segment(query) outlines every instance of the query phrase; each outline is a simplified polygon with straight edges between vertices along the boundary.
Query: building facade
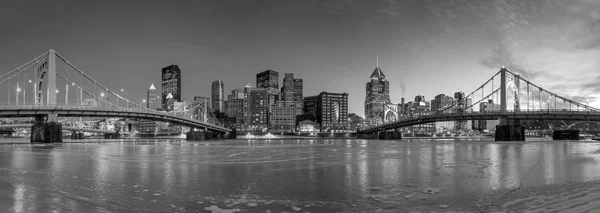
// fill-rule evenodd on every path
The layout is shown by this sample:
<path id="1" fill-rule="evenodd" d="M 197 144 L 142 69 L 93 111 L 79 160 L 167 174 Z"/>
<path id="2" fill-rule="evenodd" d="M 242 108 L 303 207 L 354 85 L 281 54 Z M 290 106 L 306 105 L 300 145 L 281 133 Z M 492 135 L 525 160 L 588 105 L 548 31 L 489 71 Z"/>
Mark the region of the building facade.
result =
<path id="1" fill-rule="evenodd" d="M 402 115 L 400 119 L 408 117 L 413 117 L 422 115 L 429 114 L 431 110 L 431 102 L 423 101 L 415 102 L 412 101 L 405 104 L 404 105 L 406 113 Z M 412 126 L 400 128 L 400 131 L 404 134 L 413 135 L 417 136 L 418 135 L 433 135 L 436 131 L 436 123 L 427 123 L 423 124 L 415 125 Z M 415 100 L 421 100 L 416 98 L 415 98 Z"/>
<path id="2" fill-rule="evenodd" d="M 241 128 L 241 124 L 245 123 L 244 122 L 244 105 L 245 99 L 241 98 L 236 98 L 238 99 L 230 99 L 225 102 L 226 110 L 226 112 L 225 112 L 228 116 L 235 117 L 235 120 L 236 128 Z"/>
<path id="3" fill-rule="evenodd" d="M 224 112 L 224 86 L 223 81 L 219 80 L 217 80 L 212 82 L 211 93 L 211 106 L 213 111 L 216 112 Z"/>
<path id="4" fill-rule="evenodd" d="M 348 119 L 348 93 L 334 93 L 322 92 L 317 96 L 306 97 L 304 101 L 303 112 L 306 114 L 314 114 L 317 120 L 320 125 L 320 132 L 346 132 L 351 131 Z"/>
<path id="5" fill-rule="evenodd" d="M 157 91 L 154 85 L 152 83 L 151 85 L 148 91 L 147 90 L 146 104 L 146 108 L 152 109 L 155 110 L 161 109 L 160 97 L 157 93 Z"/>
<path id="6" fill-rule="evenodd" d="M 279 76 L 277 71 L 269 70 L 256 74 L 256 87 L 259 88 L 274 88 L 278 89 L 279 84 L 278 77 Z"/>
<path id="7" fill-rule="evenodd" d="M 267 131 L 268 127 L 268 119 L 269 109 L 268 105 L 269 99 L 269 94 L 267 88 L 252 88 L 249 93 L 246 101 L 244 101 L 243 113 L 244 115 L 244 124 L 242 130 L 245 131 L 260 132 Z"/>
<path id="8" fill-rule="evenodd" d="M 171 94 L 174 101 L 180 102 L 182 97 L 181 84 L 181 71 L 178 65 L 170 65 L 162 69 L 162 84 L 161 82 L 162 90 L 161 94 L 162 100 L 162 106 L 163 110 L 168 111 L 167 100 L 167 94 Z"/>
<path id="9" fill-rule="evenodd" d="M 284 78 L 283 81 L 283 86 L 281 89 L 281 96 L 280 100 L 287 101 L 303 101 L 303 80 L 298 78 L 294 78 L 293 73 L 286 73 Z"/>
<path id="10" fill-rule="evenodd" d="M 271 109 L 270 124 L 270 131 L 275 132 L 295 132 L 296 126 L 296 116 L 302 114 L 303 110 L 302 106 L 304 102 L 298 101 L 277 101 L 274 106 L 273 105 Z"/>
<path id="11" fill-rule="evenodd" d="M 385 104 L 391 103 L 389 95 L 389 83 L 380 68 L 377 66 L 370 76 L 370 81 L 366 83 L 366 95 L 364 104 L 365 116 L 366 118 L 383 119 L 385 108 L 384 110 Z"/>
<path id="12" fill-rule="evenodd" d="M 472 102 L 470 98 L 466 98 L 464 92 L 460 91 L 462 92 L 457 92 L 454 94 L 454 98 L 457 103 L 456 108 L 454 112 L 460 113 L 464 113 L 468 110 L 472 110 L 472 108 L 468 109 L 466 108 L 470 106 Z M 456 121 L 456 122 L 455 126 L 457 131 L 467 131 L 472 129 L 473 125 L 473 121 L 469 120 L 465 121 Z"/>

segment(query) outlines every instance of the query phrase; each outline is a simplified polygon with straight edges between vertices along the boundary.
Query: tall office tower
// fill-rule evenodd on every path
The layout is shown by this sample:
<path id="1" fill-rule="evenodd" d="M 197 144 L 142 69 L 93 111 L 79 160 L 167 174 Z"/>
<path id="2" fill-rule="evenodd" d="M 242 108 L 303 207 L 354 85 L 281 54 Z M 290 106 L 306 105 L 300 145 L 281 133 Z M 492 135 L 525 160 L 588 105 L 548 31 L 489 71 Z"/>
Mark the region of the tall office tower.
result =
<path id="1" fill-rule="evenodd" d="M 181 102 L 182 93 L 181 88 L 181 72 L 180 68 L 176 65 L 170 65 L 162 69 L 162 90 L 161 94 L 162 100 L 162 106 L 163 110 L 168 111 L 167 99 L 167 95 L 171 94 L 174 101 Z"/>
<path id="2" fill-rule="evenodd" d="M 268 70 L 257 74 L 256 77 L 256 87 L 259 88 L 274 88 L 278 89 L 278 72 L 272 70 Z"/>
<path id="3" fill-rule="evenodd" d="M 286 73 L 284 78 L 283 81 L 283 86 L 281 89 L 281 99 L 279 100 L 288 101 L 303 101 L 303 80 L 298 78 L 294 78 L 293 73 Z"/>
<path id="4" fill-rule="evenodd" d="M 160 98 L 161 97 L 157 95 L 157 91 L 155 87 L 152 83 L 150 87 L 147 92 L 146 103 L 146 108 L 157 110 L 161 108 L 161 104 L 159 100 Z"/>
<path id="5" fill-rule="evenodd" d="M 377 66 L 370 76 L 370 81 L 366 83 L 366 95 L 364 104 L 365 108 L 365 117 L 371 119 L 383 119 L 384 105 L 391 103 L 389 95 L 389 83 L 380 68 Z"/>
<path id="6" fill-rule="evenodd" d="M 211 95 L 212 100 L 211 106 L 213 111 L 216 112 L 224 112 L 224 102 L 223 104 L 224 98 L 224 86 L 223 81 L 219 80 L 217 80 L 212 82 L 212 86 Z"/>
<path id="7" fill-rule="evenodd" d="M 244 106 L 243 108 L 244 118 L 244 130 L 251 131 L 255 132 L 256 131 L 262 132 L 267 130 L 268 126 L 268 118 L 269 110 L 267 102 L 269 94 L 266 88 L 252 88 L 247 96 L 247 100 L 243 102 Z"/>

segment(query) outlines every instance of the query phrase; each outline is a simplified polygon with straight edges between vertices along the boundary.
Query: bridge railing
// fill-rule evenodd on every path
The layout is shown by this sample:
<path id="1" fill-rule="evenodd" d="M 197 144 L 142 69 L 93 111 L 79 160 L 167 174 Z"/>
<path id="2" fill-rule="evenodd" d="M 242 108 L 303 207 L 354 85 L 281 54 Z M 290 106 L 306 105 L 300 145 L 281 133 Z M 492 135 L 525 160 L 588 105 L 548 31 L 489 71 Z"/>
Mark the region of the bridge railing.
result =
<path id="1" fill-rule="evenodd" d="M 381 127 L 391 125 L 408 121 L 412 121 L 416 120 L 449 116 L 447 117 L 464 116 L 481 116 L 485 115 L 490 116 L 520 115 L 537 115 L 560 114 L 585 115 L 600 115 L 600 112 L 596 111 L 584 110 L 577 110 L 555 109 L 547 109 L 533 110 L 514 110 L 503 112 L 499 110 L 489 110 L 482 112 L 469 111 L 459 112 L 438 112 L 434 111 L 407 116 L 402 116 L 398 119 L 394 121 L 390 122 L 384 122 L 381 124 L 376 126 L 361 128 L 360 131 L 381 128 Z"/>
<path id="2" fill-rule="evenodd" d="M 42 105 L 0 105 L 0 109 L 7 110 L 33 110 L 46 109 L 51 110 L 55 109 L 62 110 L 79 110 L 86 111 L 84 110 L 97 111 L 118 112 L 122 112 L 143 113 L 156 115 L 163 116 L 167 116 L 174 117 L 197 123 L 202 123 L 203 125 L 210 126 L 215 128 L 219 128 L 226 129 L 223 127 L 208 123 L 198 120 L 192 118 L 184 113 L 176 113 L 151 110 L 145 108 L 133 107 L 95 106 L 75 105 L 68 105 L 58 104 L 50 105 L 46 104 Z"/>

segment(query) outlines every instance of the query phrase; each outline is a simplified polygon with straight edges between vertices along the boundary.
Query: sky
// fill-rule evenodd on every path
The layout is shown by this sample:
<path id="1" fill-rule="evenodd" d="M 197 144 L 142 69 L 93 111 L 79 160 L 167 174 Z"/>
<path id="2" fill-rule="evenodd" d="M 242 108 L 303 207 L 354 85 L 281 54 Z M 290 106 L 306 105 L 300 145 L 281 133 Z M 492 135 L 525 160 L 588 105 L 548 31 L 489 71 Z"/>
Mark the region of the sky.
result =
<path id="1" fill-rule="evenodd" d="M 223 80 L 226 94 L 249 83 L 255 87 L 257 73 L 270 69 L 280 72 L 280 86 L 285 73 L 294 73 L 295 77 L 304 79 L 304 96 L 315 95 L 322 91 L 349 93 L 349 112 L 362 115 L 364 111 L 365 85 L 379 58 L 379 66 L 390 81 L 390 95 L 392 102 L 399 102 L 402 97 L 412 101 L 416 95 L 424 95 L 428 101 L 438 94 L 451 95 L 459 90 L 469 93 L 477 88 L 500 69 L 503 65 L 546 89 L 600 108 L 600 1 L 592 0 L 537 1 L 533 0 L 453 0 L 443 1 L 425 0 L 377 1 L 351 0 L 331 1 L 327 0 L 209 1 L 112 1 L 74 1 L 66 0 L 46 1 L 4 0 L 0 5 L 0 74 L 10 71 L 50 49 L 54 49 L 76 66 L 99 82 L 115 91 L 125 89 L 131 101 L 142 100 L 152 82 L 160 89 L 161 68 L 176 63 L 182 70 L 183 97 L 203 96 L 210 97 L 211 81 Z M 6 102 L 6 85 L 1 84 L 0 102 Z"/>

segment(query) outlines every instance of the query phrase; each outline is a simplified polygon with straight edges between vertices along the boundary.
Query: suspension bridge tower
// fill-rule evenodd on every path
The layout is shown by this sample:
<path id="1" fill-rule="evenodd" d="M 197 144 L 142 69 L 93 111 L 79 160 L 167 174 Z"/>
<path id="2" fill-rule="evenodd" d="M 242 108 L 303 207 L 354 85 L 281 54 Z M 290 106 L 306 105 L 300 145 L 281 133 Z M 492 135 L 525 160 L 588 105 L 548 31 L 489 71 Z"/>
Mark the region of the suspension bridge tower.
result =
<path id="1" fill-rule="evenodd" d="M 521 123 L 520 119 L 508 119 L 504 116 L 499 118 L 499 125 L 496 126 L 495 139 L 497 141 L 525 141 L 525 130 Z M 500 71 L 500 109 L 501 113 L 506 114 L 508 110 L 507 107 L 507 91 L 510 87 L 514 94 L 514 111 L 516 112 L 520 110 L 519 101 L 519 80 L 518 76 L 507 76 L 508 71 L 503 67 Z"/>
<path id="2" fill-rule="evenodd" d="M 36 77 L 35 86 L 36 88 L 35 106 L 52 106 L 57 104 L 56 83 L 56 50 L 50 49 L 46 55 L 35 61 Z M 62 128 L 61 124 L 57 122 L 57 118 L 56 114 L 48 114 L 46 115 L 39 115 L 35 116 L 31 131 L 31 137 L 30 142 L 42 142 L 47 143 L 58 142 L 62 142 Z M 46 90 L 46 102 L 44 105 L 44 85 Z"/>

